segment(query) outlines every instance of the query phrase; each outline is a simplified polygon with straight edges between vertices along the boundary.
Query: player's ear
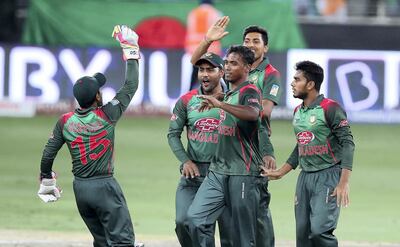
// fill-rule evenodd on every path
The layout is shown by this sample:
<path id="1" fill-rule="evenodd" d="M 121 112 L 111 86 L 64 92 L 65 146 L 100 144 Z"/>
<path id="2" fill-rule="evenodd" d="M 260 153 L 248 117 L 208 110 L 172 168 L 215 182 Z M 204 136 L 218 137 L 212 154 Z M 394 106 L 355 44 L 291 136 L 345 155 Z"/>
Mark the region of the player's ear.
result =
<path id="1" fill-rule="evenodd" d="M 269 48 L 268 44 L 264 46 L 264 54 L 268 52 Z"/>
<path id="2" fill-rule="evenodd" d="M 308 81 L 307 84 L 307 89 L 310 90 L 314 89 L 315 87 L 315 83 L 312 79 L 311 81 Z"/>
<path id="3" fill-rule="evenodd" d="M 224 75 L 224 70 L 221 68 L 219 68 L 219 73 L 220 77 L 223 77 Z"/>

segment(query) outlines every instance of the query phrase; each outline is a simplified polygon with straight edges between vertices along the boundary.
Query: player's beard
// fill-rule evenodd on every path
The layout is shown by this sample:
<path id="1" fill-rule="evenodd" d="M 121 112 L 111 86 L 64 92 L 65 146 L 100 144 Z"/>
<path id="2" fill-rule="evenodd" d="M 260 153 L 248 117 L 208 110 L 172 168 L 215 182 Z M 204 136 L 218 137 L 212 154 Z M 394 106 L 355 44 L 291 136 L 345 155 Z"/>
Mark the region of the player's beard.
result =
<path id="1" fill-rule="evenodd" d="M 303 100 L 307 98 L 308 97 L 308 93 L 306 92 L 302 92 L 300 93 L 296 94 L 298 95 L 293 95 L 294 98 L 297 98 Z"/>

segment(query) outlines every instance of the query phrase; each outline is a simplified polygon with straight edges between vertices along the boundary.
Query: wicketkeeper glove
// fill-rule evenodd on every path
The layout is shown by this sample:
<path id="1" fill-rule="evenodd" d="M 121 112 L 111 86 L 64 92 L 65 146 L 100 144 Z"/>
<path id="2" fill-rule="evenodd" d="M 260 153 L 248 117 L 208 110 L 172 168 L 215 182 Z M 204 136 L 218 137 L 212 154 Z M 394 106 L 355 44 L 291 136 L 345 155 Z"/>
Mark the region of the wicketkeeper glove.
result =
<path id="1" fill-rule="evenodd" d="M 132 29 L 125 25 L 116 25 L 113 30 L 112 37 L 119 41 L 121 46 L 123 50 L 123 57 L 125 61 L 129 59 L 139 59 L 140 57 L 138 42 L 139 37 L 138 36 Z"/>
<path id="2" fill-rule="evenodd" d="M 56 185 L 56 176 L 54 172 L 53 174 L 53 178 L 42 178 L 41 181 L 39 190 L 37 193 L 40 199 L 44 201 L 45 203 L 50 202 L 54 202 L 58 200 L 61 196 L 61 194 L 62 190 Z"/>

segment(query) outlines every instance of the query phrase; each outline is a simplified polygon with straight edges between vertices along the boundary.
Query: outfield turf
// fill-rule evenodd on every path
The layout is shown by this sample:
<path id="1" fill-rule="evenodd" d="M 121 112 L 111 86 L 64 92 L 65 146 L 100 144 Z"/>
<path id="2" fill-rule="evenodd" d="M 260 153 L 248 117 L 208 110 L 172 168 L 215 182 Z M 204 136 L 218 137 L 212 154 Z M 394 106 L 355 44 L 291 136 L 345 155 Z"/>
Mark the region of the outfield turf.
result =
<path id="1" fill-rule="evenodd" d="M 77 212 L 72 191 L 72 180 L 70 159 L 66 146 L 60 151 L 53 168 L 59 175 L 58 183 L 64 190 L 61 201 L 50 204 L 43 204 L 37 196 L 39 166 L 43 147 L 57 119 L 56 116 L 27 119 L 9 118 L 0 118 L 0 129 L 2 138 L 0 156 L 1 175 L 0 184 L 0 229 L 21 229 L 71 231 L 87 231 Z M 174 236 L 174 207 L 175 189 L 179 178 L 178 169 L 179 164 L 169 149 L 166 137 L 168 126 L 168 118 L 139 118 L 125 117 L 118 124 L 116 134 L 116 146 L 115 173 L 125 193 L 135 226 L 135 231 L 140 235 L 147 235 L 156 238 Z M 336 233 L 341 240 L 400 243 L 400 187 L 398 181 L 400 176 L 399 147 L 400 125 L 357 125 L 353 124 L 352 128 L 356 144 L 356 150 L 354 162 L 354 172 L 351 178 L 350 207 L 342 210 L 338 229 Z M 273 181 L 270 186 L 272 197 L 271 207 L 277 240 L 294 240 L 294 229 L 293 196 L 298 169 L 279 181 Z M 286 160 L 294 145 L 294 137 L 290 122 L 274 120 L 272 125 L 273 133 L 272 140 L 279 165 Z"/>

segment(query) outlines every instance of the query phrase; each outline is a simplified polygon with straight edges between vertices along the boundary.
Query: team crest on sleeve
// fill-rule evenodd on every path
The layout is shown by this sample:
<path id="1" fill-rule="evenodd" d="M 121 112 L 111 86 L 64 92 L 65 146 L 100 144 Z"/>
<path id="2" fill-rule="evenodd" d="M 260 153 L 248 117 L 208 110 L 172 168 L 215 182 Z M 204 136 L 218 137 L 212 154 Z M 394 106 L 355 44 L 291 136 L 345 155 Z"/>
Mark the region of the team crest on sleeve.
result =
<path id="1" fill-rule="evenodd" d="M 178 119 L 177 115 L 176 114 L 172 114 L 171 118 L 169 119 L 172 121 L 174 121 Z"/>
<path id="2" fill-rule="evenodd" d="M 274 84 L 271 89 L 270 91 L 270 95 L 277 96 L 279 90 L 279 86 L 275 84 Z"/>

